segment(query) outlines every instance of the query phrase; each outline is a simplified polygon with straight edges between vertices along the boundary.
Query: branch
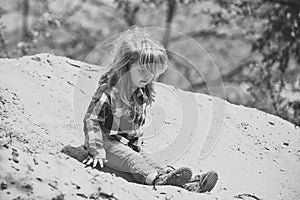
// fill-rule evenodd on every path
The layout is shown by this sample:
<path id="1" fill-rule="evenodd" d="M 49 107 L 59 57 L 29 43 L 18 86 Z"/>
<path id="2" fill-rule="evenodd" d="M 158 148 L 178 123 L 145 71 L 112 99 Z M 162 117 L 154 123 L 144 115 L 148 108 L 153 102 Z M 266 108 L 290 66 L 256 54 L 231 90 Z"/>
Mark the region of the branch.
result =
<path id="1" fill-rule="evenodd" d="M 67 12 L 63 14 L 63 17 L 64 19 L 69 18 L 73 16 L 75 14 L 80 10 L 82 9 L 82 5 L 87 1 L 85 0 L 81 0 L 81 2 L 76 5 L 71 9 L 67 11 Z"/>
<path id="2" fill-rule="evenodd" d="M 9 58 L 9 53 L 8 53 L 6 44 L 3 31 L 1 30 L 1 26 L 0 28 L 0 42 L 2 49 L 3 50 L 6 57 Z"/>
<path id="3" fill-rule="evenodd" d="M 166 30 L 164 34 L 163 41 L 163 43 L 166 49 L 167 49 L 170 39 L 170 32 L 171 24 L 174 18 L 176 11 L 176 1 L 174 0 L 168 0 L 167 3 L 167 9 L 165 25 Z"/>
<path id="4" fill-rule="evenodd" d="M 253 40 L 248 38 L 245 38 L 245 35 L 241 34 L 234 34 L 230 35 L 223 33 L 219 33 L 213 30 L 201 30 L 199 31 L 194 31 L 187 33 L 185 33 L 186 36 L 194 38 L 205 37 L 213 37 L 221 39 L 228 39 L 237 40 L 239 39 L 244 41 L 248 43 L 253 43 Z M 169 39 L 169 41 L 176 41 L 186 38 L 182 35 L 178 35 L 180 36 L 176 36 Z"/>
<path id="5" fill-rule="evenodd" d="M 22 12 L 23 10 L 22 17 L 22 38 L 23 36 L 22 40 L 27 42 L 28 40 L 29 42 L 30 37 L 28 29 L 29 12 L 29 0 L 23 0 L 23 5 Z"/>
<path id="6" fill-rule="evenodd" d="M 132 9 L 130 3 L 126 1 L 124 9 L 124 13 L 123 17 L 124 17 L 126 22 L 129 27 L 136 24 L 136 15 L 140 8 L 138 4 L 132 6 L 134 7 Z"/>
<path id="7" fill-rule="evenodd" d="M 299 7 L 300 9 L 300 1 L 296 0 L 264 0 L 265 2 L 274 3 L 278 3 L 282 5 L 285 5 L 293 7 Z"/>
<path id="8" fill-rule="evenodd" d="M 211 83 L 212 83 L 220 81 L 228 81 L 232 80 L 232 77 L 238 74 L 246 67 L 253 62 L 251 58 L 250 60 L 248 57 L 247 61 L 242 62 L 241 64 L 229 72 L 225 74 L 218 78 L 211 80 L 207 81 Z M 191 87 L 192 88 L 201 88 L 206 86 L 206 81 L 200 81 L 202 82 L 192 84 Z"/>
<path id="9" fill-rule="evenodd" d="M 167 49 L 170 41 L 171 30 L 171 25 L 173 20 L 176 13 L 176 6 L 177 8 L 176 0 L 168 0 L 167 3 L 167 10 L 165 22 L 165 31 L 163 37 L 162 42 L 166 50 Z M 162 74 L 158 79 L 159 82 L 162 81 L 165 75 L 166 74 Z"/>

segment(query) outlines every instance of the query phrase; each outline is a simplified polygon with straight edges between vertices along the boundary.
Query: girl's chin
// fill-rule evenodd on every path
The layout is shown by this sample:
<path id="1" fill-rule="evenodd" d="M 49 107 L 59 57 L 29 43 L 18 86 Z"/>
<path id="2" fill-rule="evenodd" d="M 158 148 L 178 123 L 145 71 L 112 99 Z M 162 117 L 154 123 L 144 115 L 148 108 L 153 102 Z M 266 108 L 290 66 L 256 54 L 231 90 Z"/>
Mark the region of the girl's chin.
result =
<path id="1" fill-rule="evenodd" d="M 141 83 L 137 84 L 134 85 L 135 88 L 139 87 L 143 87 L 147 84 Z"/>
<path id="2" fill-rule="evenodd" d="M 133 84 L 132 82 L 131 86 L 134 90 L 135 89 L 139 87 L 145 87 L 146 84 L 144 83 Z"/>
<path id="3" fill-rule="evenodd" d="M 132 90 L 134 90 L 138 88 L 139 87 L 141 86 L 134 84 L 131 85 Z"/>

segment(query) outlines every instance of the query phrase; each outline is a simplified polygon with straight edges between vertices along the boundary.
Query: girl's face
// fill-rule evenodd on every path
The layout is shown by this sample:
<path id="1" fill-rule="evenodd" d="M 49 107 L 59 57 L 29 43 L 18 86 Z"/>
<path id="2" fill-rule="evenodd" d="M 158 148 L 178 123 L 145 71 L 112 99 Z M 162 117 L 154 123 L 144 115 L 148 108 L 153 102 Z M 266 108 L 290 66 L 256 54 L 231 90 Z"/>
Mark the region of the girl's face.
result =
<path id="1" fill-rule="evenodd" d="M 139 65 L 135 63 L 134 62 L 131 66 L 130 73 L 131 80 L 133 87 L 143 87 L 147 84 L 151 82 L 155 79 L 155 74 L 149 73 L 151 74 L 145 73 L 144 73 Z"/>

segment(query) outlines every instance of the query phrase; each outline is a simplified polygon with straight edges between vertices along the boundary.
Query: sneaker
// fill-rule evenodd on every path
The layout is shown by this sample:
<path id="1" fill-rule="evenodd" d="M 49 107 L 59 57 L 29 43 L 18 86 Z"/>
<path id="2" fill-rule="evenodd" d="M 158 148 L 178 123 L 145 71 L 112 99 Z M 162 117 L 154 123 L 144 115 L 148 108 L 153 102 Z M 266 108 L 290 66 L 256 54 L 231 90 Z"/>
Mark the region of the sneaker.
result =
<path id="1" fill-rule="evenodd" d="M 173 166 L 167 165 L 163 170 L 164 173 L 168 173 L 172 171 L 176 170 Z"/>
<path id="2" fill-rule="evenodd" d="M 166 172 L 167 171 L 163 171 L 159 174 L 157 176 L 154 180 L 153 183 L 154 187 L 156 185 L 166 185 L 181 186 L 188 182 L 191 179 L 192 175 L 192 171 L 190 168 L 186 167 L 181 167 L 181 168 L 174 170 Z"/>
<path id="3" fill-rule="evenodd" d="M 200 193 L 209 192 L 214 188 L 218 179 L 218 174 L 214 171 L 210 171 L 204 174 L 198 175 L 197 175 L 193 178 L 190 179 L 187 183 L 183 185 L 183 188 L 187 189 L 188 191 Z"/>

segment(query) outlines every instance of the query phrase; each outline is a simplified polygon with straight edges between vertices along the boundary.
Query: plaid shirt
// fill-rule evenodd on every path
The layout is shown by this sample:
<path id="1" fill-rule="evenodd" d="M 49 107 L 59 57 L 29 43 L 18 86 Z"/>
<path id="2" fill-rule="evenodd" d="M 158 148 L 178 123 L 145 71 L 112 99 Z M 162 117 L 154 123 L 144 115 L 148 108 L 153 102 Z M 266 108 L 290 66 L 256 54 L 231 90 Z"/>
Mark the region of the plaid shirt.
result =
<path id="1" fill-rule="evenodd" d="M 143 107 L 142 114 L 138 115 L 134 113 L 135 118 L 134 122 L 130 122 L 122 116 L 112 115 L 112 105 L 116 105 L 117 100 L 116 95 L 116 91 L 109 94 L 101 90 L 99 85 L 90 103 L 83 121 L 84 123 L 85 142 L 84 145 L 93 156 L 100 154 L 105 158 L 105 151 L 103 147 L 103 134 L 107 135 L 110 139 L 114 138 L 127 145 L 134 149 L 134 150 L 139 151 L 141 143 L 141 137 L 143 133 L 140 127 L 145 123 L 146 109 L 146 104 L 145 100 L 146 96 L 145 92 L 145 88 L 137 88 L 132 95 L 136 95 L 139 104 Z"/>

